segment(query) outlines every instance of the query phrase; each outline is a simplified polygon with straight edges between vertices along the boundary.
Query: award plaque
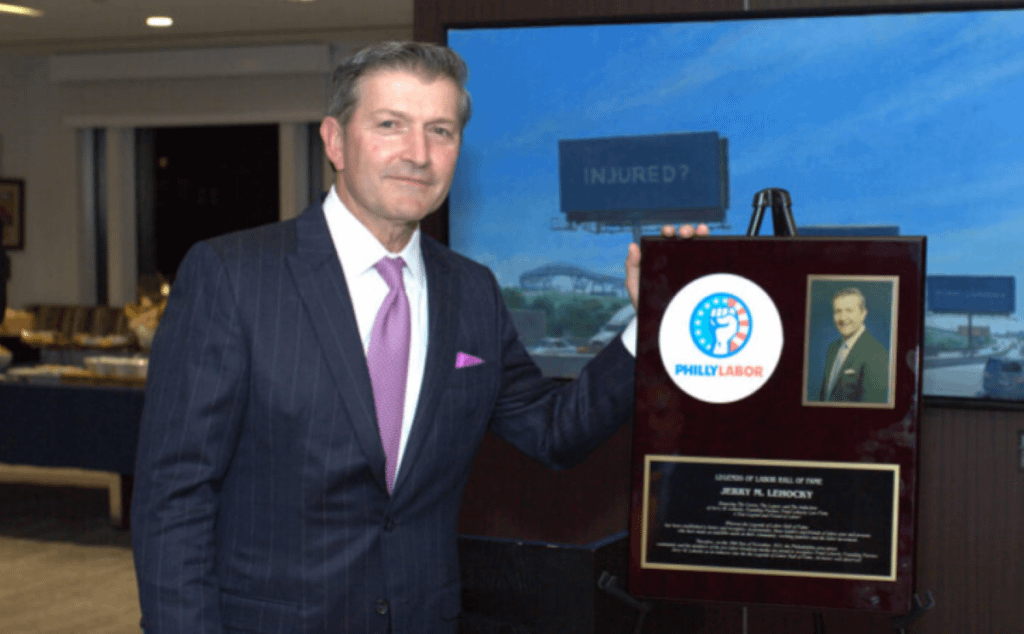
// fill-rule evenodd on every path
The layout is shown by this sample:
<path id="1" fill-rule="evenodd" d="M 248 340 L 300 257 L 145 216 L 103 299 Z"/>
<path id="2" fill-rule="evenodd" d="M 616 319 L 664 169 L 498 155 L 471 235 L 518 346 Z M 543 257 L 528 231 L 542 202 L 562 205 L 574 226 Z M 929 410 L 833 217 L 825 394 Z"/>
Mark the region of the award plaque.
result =
<path id="1" fill-rule="evenodd" d="M 637 596 L 902 613 L 909 611 L 914 587 L 915 505 L 925 238 L 749 238 L 643 239 L 632 479 L 629 590 Z"/>

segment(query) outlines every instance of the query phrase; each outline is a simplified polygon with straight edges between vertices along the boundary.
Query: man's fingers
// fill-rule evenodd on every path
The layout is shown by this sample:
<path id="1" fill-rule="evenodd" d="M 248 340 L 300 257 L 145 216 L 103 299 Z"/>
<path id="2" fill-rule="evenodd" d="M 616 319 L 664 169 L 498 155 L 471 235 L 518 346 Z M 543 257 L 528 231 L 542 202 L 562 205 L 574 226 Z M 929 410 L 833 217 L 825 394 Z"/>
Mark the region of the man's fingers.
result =
<path id="1" fill-rule="evenodd" d="M 638 305 L 639 283 L 639 273 L 641 257 L 641 248 L 635 243 L 631 243 L 628 248 L 627 258 L 625 262 L 625 268 L 626 276 L 625 285 L 632 304 L 635 310 Z"/>
<path id="2" fill-rule="evenodd" d="M 703 223 L 695 227 L 690 224 L 681 225 L 677 228 L 672 225 L 664 225 L 661 229 L 661 235 L 664 237 L 671 237 L 690 238 L 694 236 L 706 236 L 710 234 L 709 227 Z"/>
<path id="3" fill-rule="evenodd" d="M 638 266 L 641 258 L 641 251 L 639 246 L 635 243 L 630 243 L 626 261 L 627 266 Z"/>

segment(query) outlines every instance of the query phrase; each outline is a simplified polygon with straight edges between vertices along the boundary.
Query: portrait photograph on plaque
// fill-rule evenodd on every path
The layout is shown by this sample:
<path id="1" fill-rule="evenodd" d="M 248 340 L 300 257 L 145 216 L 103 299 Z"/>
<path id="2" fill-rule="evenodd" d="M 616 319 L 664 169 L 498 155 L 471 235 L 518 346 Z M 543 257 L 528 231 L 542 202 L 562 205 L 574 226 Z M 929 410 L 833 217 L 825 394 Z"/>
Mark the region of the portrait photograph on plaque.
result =
<path id="1" fill-rule="evenodd" d="M 890 276 L 848 276 L 808 275 L 807 294 L 804 382 L 804 404 L 814 406 L 892 408 L 895 396 L 893 347 L 898 316 L 898 278 Z"/>
<path id="2" fill-rule="evenodd" d="M 683 240 L 655 237 L 642 239 L 631 493 L 629 591 L 639 597 L 865 611 L 890 614 L 907 613 L 914 593 L 917 473 L 921 378 L 918 354 L 923 341 L 925 249 L 924 237 L 722 237 Z"/>

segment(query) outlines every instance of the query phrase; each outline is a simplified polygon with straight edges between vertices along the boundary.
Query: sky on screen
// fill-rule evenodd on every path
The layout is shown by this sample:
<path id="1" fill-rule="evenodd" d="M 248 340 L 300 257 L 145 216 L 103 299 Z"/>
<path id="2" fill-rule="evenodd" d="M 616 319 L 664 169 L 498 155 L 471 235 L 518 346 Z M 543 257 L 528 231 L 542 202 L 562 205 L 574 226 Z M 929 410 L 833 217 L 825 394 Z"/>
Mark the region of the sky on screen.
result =
<path id="1" fill-rule="evenodd" d="M 789 189 L 797 225 L 897 224 L 902 235 L 928 235 L 928 274 L 1013 275 L 1023 280 L 1024 198 L 1024 52 L 1024 16 L 1005 11 L 964 14 L 930 14 L 619 25 L 453 30 L 448 42 L 468 60 L 474 107 L 451 197 L 451 246 L 493 268 L 503 286 L 515 286 L 522 271 L 562 260 L 605 274 L 620 275 L 629 235 L 552 231 L 560 219 L 557 140 L 686 132 L 714 131 L 728 139 L 730 199 L 726 228 L 713 228 L 715 235 L 745 232 L 754 192 L 769 186 Z"/>

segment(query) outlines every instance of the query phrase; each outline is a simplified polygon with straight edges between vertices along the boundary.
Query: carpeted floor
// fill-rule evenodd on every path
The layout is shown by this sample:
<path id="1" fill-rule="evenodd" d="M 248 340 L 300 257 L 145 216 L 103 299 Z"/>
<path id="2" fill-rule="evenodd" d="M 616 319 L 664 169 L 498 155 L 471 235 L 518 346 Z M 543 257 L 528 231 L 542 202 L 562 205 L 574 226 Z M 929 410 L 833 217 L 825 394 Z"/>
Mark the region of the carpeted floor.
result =
<path id="1" fill-rule="evenodd" d="M 16 484 L 0 484 L 0 633 L 10 634 L 138 634 L 139 610 L 128 532 L 110 527 L 107 492 L 103 490 Z"/>

